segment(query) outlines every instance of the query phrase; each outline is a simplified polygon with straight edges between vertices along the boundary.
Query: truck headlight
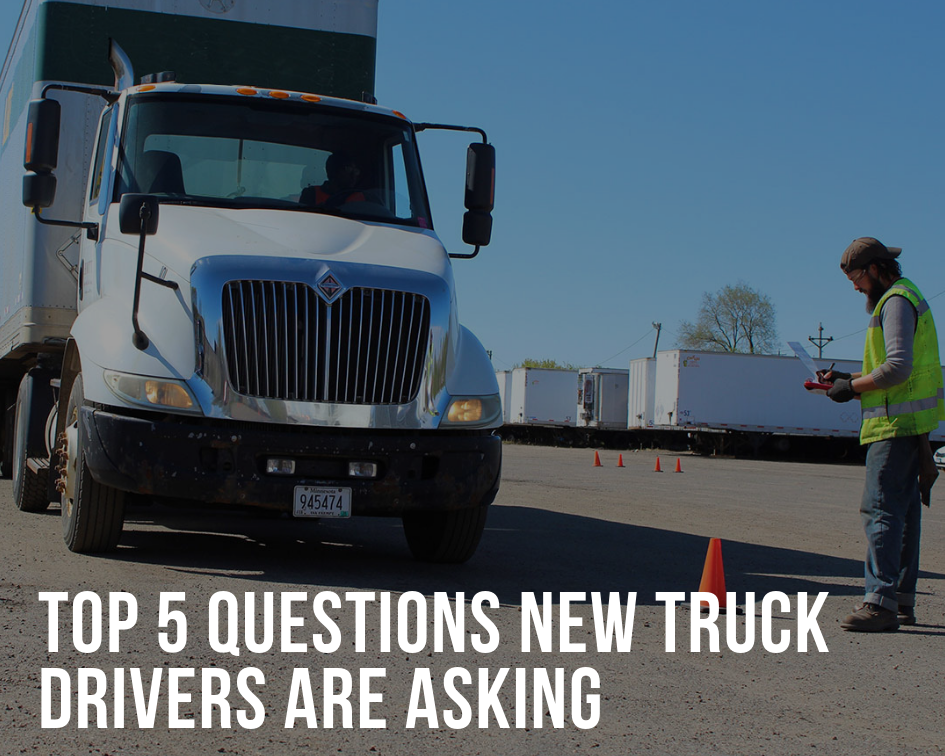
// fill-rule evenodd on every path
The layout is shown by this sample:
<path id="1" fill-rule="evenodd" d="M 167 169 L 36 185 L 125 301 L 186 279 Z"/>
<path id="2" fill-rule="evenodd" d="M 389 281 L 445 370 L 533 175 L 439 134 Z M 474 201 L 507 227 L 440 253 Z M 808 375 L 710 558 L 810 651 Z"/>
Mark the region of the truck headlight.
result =
<path id="1" fill-rule="evenodd" d="M 501 416 L 501 404 L 498 394 L 489 396 L 463 397 L 453 397 L 441 425 L 451 425 L 469 427 L 489 427 L 496 424 Z"/>
<path id="2" fill-rule="evenodd" d="M 199 413 L 201 412 L 191 392 L 184 382 L 171 379 L 162 379 L 126 374 L 115 371 L 106 370 L 104 374 L 106 385 L 117 397 L 128 403 L 152 409 L 165 409 L 180 412 Z"/>

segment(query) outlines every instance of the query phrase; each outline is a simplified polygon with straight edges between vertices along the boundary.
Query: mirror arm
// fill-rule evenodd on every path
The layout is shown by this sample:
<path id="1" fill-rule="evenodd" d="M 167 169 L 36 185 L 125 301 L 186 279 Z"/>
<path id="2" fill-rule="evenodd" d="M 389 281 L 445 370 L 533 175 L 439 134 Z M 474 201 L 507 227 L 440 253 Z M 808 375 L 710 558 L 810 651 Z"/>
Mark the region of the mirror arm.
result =
<path id="1" fill-rule="evenodd" d="M 420 132 L 428 129 L 473 132 L 481 135 L 483 143 L 488 144 L 487 134 L 483 129 L 475 127 L 469 127 L 454 125 L 427 123 L 417 123 L 413 125 L 415 132 Z"/>
<path id="2" fill-rule="evenodd" d="M 174 281 L 169 281 L 165 280 L 146 272 L 142 271 L 141 275 L 143 279 L 147 280 L 158 285 L 168 288 L 175 291 L 179 290 L 179 285 Z"/>
<path id="3" fill-rule="evenodd" d="M 87 87 L 74 85 L 58 84 L 47 84 L 43 89 L 41 95 L 41 99 L 46 99 L 48 90 L 53 90 L 74 92 L 92 95 L 101 97 L 106 100 L 109 104 L 114 104 L 120 98 L 120 93 L 108 88 L 100 87 Z"/>
<path id="4" fill-rule="evenodd" d="M 149 338 L 140 328 L 138 321 L 138 314 L 140 299 L 141 282 L 144 277 L 143 264 L 148 222 L 151 216 L 150 209 L 146 203 L 142 203 L 139 213 L 141 224 L 134 291 L 132 315 L 133 334 L 132 343 L 138 350 L 143 351 L 147 349 L 150 343 Z"/>
<path id="5" fill-rule="evenodd" d="M 450 253 L 447 255 L 451 258 L 466 259 L 471 259 L 477 256 L 480 250 L 480 246 L 478 244 L 472 253 L 465 254 L 463 253 Z"/>
<path id="6" fill-rule="evenodd" d="M 53 219 L 46 219 L 41 214 L 41 208 L 34 206 L 33 211 L 36 220 L 42 224 L 56 226 L 61 226 L 86 229 L 89 240 L 97 241 L 99 234 L 99 225 L 94 222 L 66 221 Z"/>

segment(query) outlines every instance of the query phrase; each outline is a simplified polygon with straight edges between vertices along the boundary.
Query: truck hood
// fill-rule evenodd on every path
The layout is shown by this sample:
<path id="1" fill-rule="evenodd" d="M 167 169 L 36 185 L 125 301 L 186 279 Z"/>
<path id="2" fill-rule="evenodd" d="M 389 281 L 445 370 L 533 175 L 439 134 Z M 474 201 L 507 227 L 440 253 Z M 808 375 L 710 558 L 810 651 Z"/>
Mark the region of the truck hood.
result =
<path id="1" fill-rule="evenodd" d="M 200 258 L 223 255 L 302 259 L 335 260 L 340 263 L 380 265 L 425 272 L 450 280 L 449 263 L 445 250 L 432 231 L 367 222 L 308 212 L 262 209 L 229 209 L 171 205 L 161 205 L 158 232 L 147 240 L 145 269 L 156 274 L 165 266 L 182 280 L 189 281 L 192 265 Z M 106 238 L 136 248 L 137 237 L 120 234 L 116 222 L 107 229 Z"/>
<path id="2" fill-rule="evenodd" d="M 150 341 L 145 350 L 129 349 L 138 237 L 120 234 L 113 221 L 105 231 L 99 263 L 90 255 L 84 278 L 86 296 L 73 330 L 87 368 L 92 365 L 133 375 L 166 377 L 187 383 L 205 417 L 330 427 L 431 429 L 438 427 L 453 396 L 495 396 L 497 389 L 489 358 L 477 339 L 458 324 L 451 263 L 432 231 L 361 222 L 332 216 L 276 210 L 237 210 L 161 205 L 157 234 L 147 238 L 145 272 L 179 285 L 178 289 L 142 284 L 138 322 Z M 116 402 L 104 379 L 88 380 L 90 401 Z M 309 352 L 333 367 L 316 380 L 309 373 Z M 406 381 L 418 381 L 413 398 L 406 402 L 394 390 Z M 310 300 L 284 294 L 297 283 L 313 288 Z M 288 379 L 290 372 L 311 392 L 304 395 L 277 382 Z M 232 385 L 231 373 L 247 385 Z M 289 333 L 301 334 L 288 346 Z M 353 337 L 359 348 L 350 350 Z"/>

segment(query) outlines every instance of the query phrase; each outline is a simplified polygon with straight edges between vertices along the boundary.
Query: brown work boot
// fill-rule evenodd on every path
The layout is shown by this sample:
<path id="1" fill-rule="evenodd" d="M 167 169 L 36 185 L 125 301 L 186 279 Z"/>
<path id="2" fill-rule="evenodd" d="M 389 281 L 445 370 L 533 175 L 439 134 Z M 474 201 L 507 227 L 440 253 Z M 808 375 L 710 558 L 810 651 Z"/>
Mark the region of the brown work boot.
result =
<path id="1" fill-rule="evenodd" d="M 842 629 L 857 632 L 877 632 L 894 631 L 899 629 L 900 623 L 897 613 L 872 603 L 863 603 L 854 613 L 847 616 L 840 624 Z"/>

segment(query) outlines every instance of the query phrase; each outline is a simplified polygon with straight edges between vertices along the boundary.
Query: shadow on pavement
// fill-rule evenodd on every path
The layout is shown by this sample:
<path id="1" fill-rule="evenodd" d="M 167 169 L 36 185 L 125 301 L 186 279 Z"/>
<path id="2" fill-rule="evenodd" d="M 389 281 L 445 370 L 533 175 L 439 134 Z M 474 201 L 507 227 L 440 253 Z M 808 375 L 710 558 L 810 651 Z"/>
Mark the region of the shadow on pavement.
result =
<path id="1" fill-rule="evenodd" d="M 131 510 L 119 550 L 113 559 L 159 565 L 174 570 L 294 585 L 382 591 L 463 592 L 493 591 L 504 604 L 518 605 L 523 591 L 638 592 L 638 604 L 653 604 L 655 591 L 697 591 L 707 550 L 708 537 L 515 506 L 492 507 L 477 555 L 464 565 L 433 565 L 416 562 L 408 551 L 398 519 L 364 518 L 310 522 L 245 515 L 182 512 L 165 508 Z M 795 549 L 723 541 L 726 589 L 740 594 L 753 590 L 757 596 L 772 591 L 858 595 L 863 562 Z M 925 578 L 945 578 L 940 574 L 922 573 Z M 141 527 L 154 524 L 174 529 Z"/>

